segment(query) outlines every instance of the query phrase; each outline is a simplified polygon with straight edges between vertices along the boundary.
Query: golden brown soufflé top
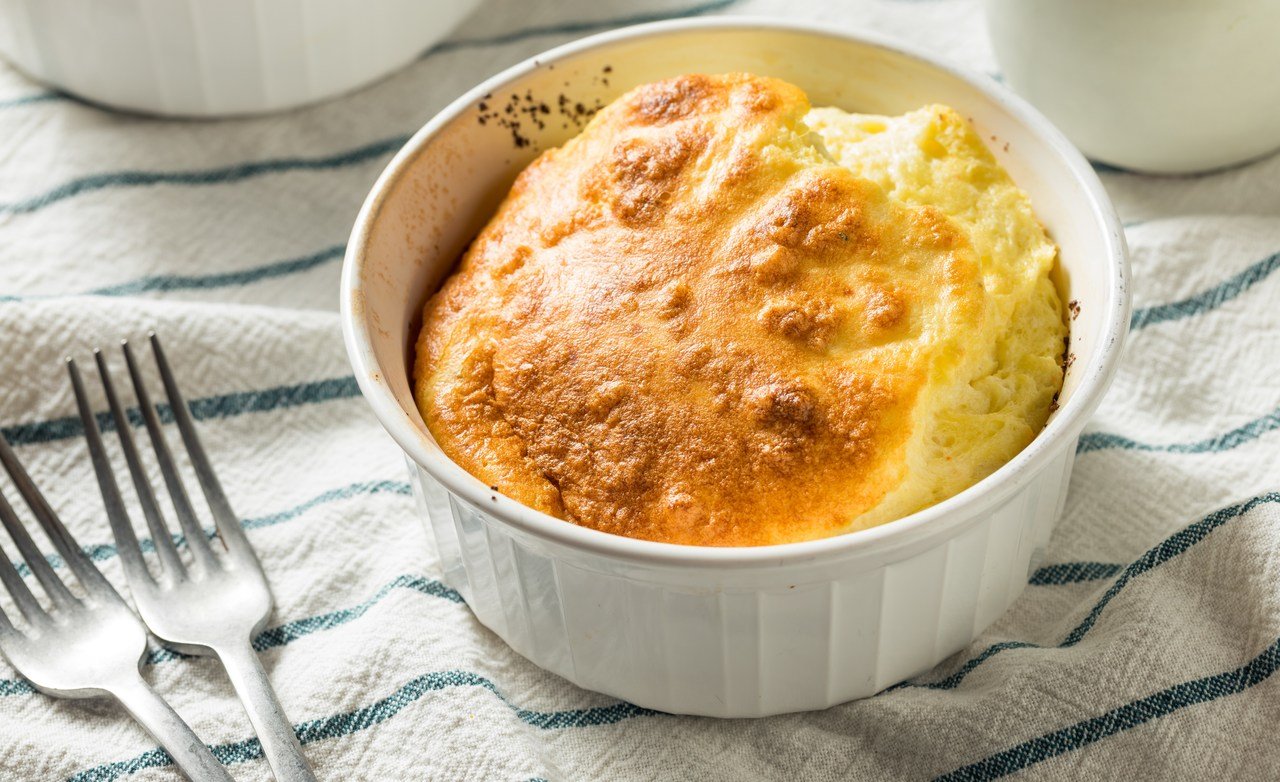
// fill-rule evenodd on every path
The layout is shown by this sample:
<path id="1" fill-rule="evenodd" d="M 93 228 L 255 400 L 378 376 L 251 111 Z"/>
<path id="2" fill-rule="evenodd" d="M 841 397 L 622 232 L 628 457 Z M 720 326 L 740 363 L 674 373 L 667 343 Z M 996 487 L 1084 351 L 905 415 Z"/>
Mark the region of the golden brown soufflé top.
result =
<path id="1" fill-rule="evenodd" d="M 938 207 L 890 196 L 884 187 L 838 163 L 803 121 L 811 108 L 802 90 L 779 80 L 732 74 L 683 76 L 636 88 L 602 110 L 576 139 L 543 154 L 521 173 L 504 202 L 425 309 L 414 370 L 414 394 L 426 422 L 445 453 L 488 485 L 529 506 L 584 526 L 637 538 L 696 545 L 760 545 L 817 538 L 877 524 L 941 500 L 1013 455 L 974 455 L 953 437 L 923 432 L 927 421 L 969 405 L 950 391 L 996 369 L 998 349 L 987 336 L 1004 317 L 967 230 Z M 958 458 L 966 468 L 914 469 L 913 463 Z M 1045 413 L 1022 425 L 1015 454 L 1043 423 Z M 1055 388 L 1037 391 L 1046 406 Z"/>

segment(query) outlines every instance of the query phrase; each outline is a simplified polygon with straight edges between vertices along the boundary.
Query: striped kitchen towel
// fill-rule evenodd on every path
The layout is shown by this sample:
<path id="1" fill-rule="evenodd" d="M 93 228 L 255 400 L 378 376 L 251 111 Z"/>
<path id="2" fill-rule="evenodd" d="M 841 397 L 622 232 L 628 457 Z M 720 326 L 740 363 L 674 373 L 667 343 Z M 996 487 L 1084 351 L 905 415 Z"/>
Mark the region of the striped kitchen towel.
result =
<path id="1" fill-rule="evenodd" d="M 438 109 L 479 80 L 535 52 L 584 34 L 659 17 L 737 12 L 806 17 L 879 30 L 994 75 L 978 3 L 962 0 L 788 3 L 783 0 L 600 0 L 545 3 L 491 0 L 458 33 L 397 75 L 342 99 L 283 115 L 221 122 L 164 121 L 107 112 L 47 90 L 0 65 L 0 426 L 110 580 L 124 586 L 59 359 L 154 328 L 163 334 L 223 481 L 270 575 L 279 606 L 257 648 L 323 780 L 861 779 L 1280 778 L 1280 589 L 1280 157 L 1199 177 L 1153 178 L 1107 169 L 1101 175 L 1124 217 L 1135 266 L 1134 332 L 1116 383 L 1081 442 L 1065 514 L 1025 595 L 971 646 L 903 687 L 825 712 L 726 722 L 658 714 L 576 688 L 526 662 L 477 623 L 458 594 L 440 583 L 435 551 L 412 506 L 402 458 L 361 400 L 344 355 L 336 309 L 339 262 L 356 209 L 391 153 Z M 44 698 L 0 662 L 0 779 L 177 780 L 166 755 L 112 703 Z M 155 647 L 144 672 L 242 780 L 271 778 L 248 723 L 216 663 Z"/>

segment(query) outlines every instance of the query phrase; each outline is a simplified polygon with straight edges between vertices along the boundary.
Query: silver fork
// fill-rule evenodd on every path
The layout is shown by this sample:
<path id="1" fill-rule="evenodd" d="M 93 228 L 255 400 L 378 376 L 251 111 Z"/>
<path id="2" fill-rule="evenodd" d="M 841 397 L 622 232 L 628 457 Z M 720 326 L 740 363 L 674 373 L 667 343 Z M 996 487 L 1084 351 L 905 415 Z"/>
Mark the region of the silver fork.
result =
<path id="1" fill-rule="evenodd" d="M 315 780 L 294 732 L 252 646 L 252 639 L 262 628 L 272 611 L 272 597 L 263 570 L 224 494 L 203 449 L 157 336 L 153 332 L 149 338 L 172 413 L 213 516 L 221 552 L 216 552 L 197 519 L 128 342 L 122 342 L 122 349 L 147 431 L 192 559 L 190 566 L 182 561 L 164 520 L 132 439 L 132 428 L 117 397 L 102 353 L 95 349 L 95 359 L 131 477 L 161 565 L 155 577 L 149 572 L 98 433 L 78 370 L 70 358 L 67 365 L 86 432 L 93 461 L 124 570 L 139 613 L 153 633 L 185 653 L 216 655 L 220 659 L 257 733 L 266 758 L 277 780 L 295 782 Z"/>
<path id="2" fill-rule="evenodd" d="M 85 598 L 76 597 L 44 558 L 10 504 L 0 491 L 0 520 L 52 604 L 47 612 L 34 597 L 5 551 L 0 547 L 0 578 L 26 622 L 25 632 L 16 628 L 0 609 L 0 652 L 40 691 L 56 697 L 87 698 L 108 695 L 115 697 L 142 726 L 164 747 L 180 769 L 195 781 L 230 782 L 231 777 L 176 712 L 142 678 L 139 667 L 146 649 L 146 629 L 69 533 L 17 459 L 8 442 L 0 434 L 0 461 L 65 563 L 85 591 Z"/>

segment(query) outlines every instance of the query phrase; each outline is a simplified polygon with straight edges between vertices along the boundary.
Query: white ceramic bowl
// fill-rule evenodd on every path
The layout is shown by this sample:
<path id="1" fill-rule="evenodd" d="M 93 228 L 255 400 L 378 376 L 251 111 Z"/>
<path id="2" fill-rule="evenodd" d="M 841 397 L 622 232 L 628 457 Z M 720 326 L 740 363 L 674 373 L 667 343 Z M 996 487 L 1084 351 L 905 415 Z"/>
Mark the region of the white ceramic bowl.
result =
<path id="1" fill-rule="evenodd" d="M 0 54 L 33 77 L 91 101 L 121 109 L 177 116 L 219 116 L 266 112 L 314 102 L 357 88 L 401 68 L 454 29 L 481 0 L 430 2 L 419 0 L 63 0 L 0 0 Z"/>
<path id="2" fill-rule="evenodd" d="M 1079 434 L 1112 377 L 1128 325 L 1127 259 L 1122 229 L 1091 167 L 1047 121 L 998 85 L 872 36 L 765 20 L 726 18 L 656 23 L 598 35 L 551 51 L 505 71 L 457 100 L 417 133 L 383 173 L 357 219 L 343 270 L 341 301 L 345 339 L 358 381 L 379 419 L 407 454 L 418 499 L 438 543 L 446 581 L 461 592 L 477 617 L 521 654 L 579 685 L 668 712 L 738 717 L 817 709 L 875 692 L 925 670 L 966 645 L 1017 598 L 1061 508 Z M 1040 436 L 1012 461 L 973 488 L 917 514 L 863 532 L 808 542 L 755 548 L 689 547 L 630 539 L 580 527 L 530 509 L 493 491 L 447 458 L 427 432 L 412 399 L 408 372 L 420 309 L 528 161 L 577 132 L 574 122 L 554 112 L 543 129 L 521 127 L 532 146 L 517 145 L 510 129 L 480 120 L 481 108 L 536 102 L 598 105 L 638 84 L 683 73 L 733 70 L 781 77 L 804 87 L 815 105 L 836 105 L 850 110 L 898 113 L 938 100 L 969 116 L 1032 201 L 1059 245 L 1069 293 L 1082 306 L 1072 327 L 1074 362 L 1067 374 L 1060 407 Z"/>
<path id="3" fill-rule="evenodd" d="M 985 0 L 988 30 L 1007 83 L 1057 123 L 1086 154 L 1100 161 L 1145 172 L 1177 174 L 1204 171 L 1243 162 L 1280 149 L 1280 48 L 1274 41 L 1280 26 L 1280 1 L 1263 0 Z"/>

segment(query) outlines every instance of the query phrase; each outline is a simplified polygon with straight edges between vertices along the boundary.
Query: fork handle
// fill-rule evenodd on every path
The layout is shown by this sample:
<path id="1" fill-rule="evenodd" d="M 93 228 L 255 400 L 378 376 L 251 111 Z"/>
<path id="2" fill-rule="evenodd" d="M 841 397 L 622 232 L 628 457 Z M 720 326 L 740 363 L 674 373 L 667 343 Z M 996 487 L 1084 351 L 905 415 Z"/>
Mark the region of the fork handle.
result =
<path id="1" fill-rule="evenodd" d="M 243 642 L 213 648 L 227 672 L 230 680 L 259 738 L 266 759 L 277 782 L 315 782 L 315 777 L 303 754 L 298 738 L 281 705 L 256 653 L 247 639 Z"/>
<path id="2" fill-rule="evenodd" d="M 232 782 L 232 778 L 221 763 L 213 756 L 208 748 L 194 733 L 185 721 L 139 676 L 114 687 L 110 691 L 143 728 L 156 739 L 186 776 L 194 782 Z"/>

